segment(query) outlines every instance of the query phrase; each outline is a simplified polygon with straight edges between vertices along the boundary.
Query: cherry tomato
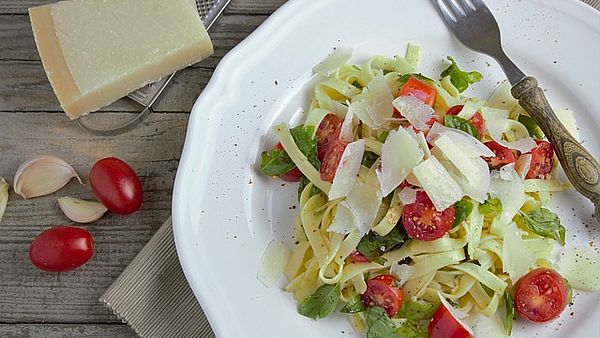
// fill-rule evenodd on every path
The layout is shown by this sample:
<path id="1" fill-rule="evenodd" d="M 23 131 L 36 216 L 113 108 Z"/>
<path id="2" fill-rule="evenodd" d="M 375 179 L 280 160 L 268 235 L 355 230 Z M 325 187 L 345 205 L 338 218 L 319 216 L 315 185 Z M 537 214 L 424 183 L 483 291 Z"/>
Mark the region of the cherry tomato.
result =
<path id="1" fill-rule="evenodd" d="M 468 331 L 464 328 L 444 305 L 440 305 L 434 314 L 428 326 L 428 338 L 468 338 L 472 337 Z"/>
<path id="2" fill-rule="evenodd" d="M 82 228 L 70 226 L 63 226 L 49 229 L 43 232 L 36 237 L 31 244 L 29 250 L 29 258 L 33 265 L 42 270 L 50 272 L 63 272 L 75 269 L 81 266 L 90 260 L 93 254 L 93 243 L 91 234 L 86 230 Z"/>
<path id="3" fill-rule="evenodd" d="M 529 272 L 518 280 L 515 286 L 515 298 L 514 302 L 516 311 L 519 316 L 534 322 L 544 322 L 549 321 L 558 317 L 566 307 L 568 302 L 568 290 L 565 282 L 561 275 L 554 270 L 546 268 L 539 268 Z"/>
<path id="4" fill-rule="evenodd" d="M 426 241 L 438 239 L 445 235 L 450 229 L 454 220 L 455 216 L 453 207 L 449 207 L 441 212 L 437 211 L 430 199 L 424 191 L 418 191 L 415 202 L 404 206 L 402 215 L 403 225 L 406 230 L 410 238 Z"/>
<path id="5" fill-rule="evenodd" d="M 372 280 L 375 280 L 380 281 L 386 284 L 386 285 L 393 286 L 393 283 L 395 280 L 394 276 L 390 275 L 378 275 L 380 276 L 373 277 Z"/>
<path id="6" fill-rule="evenodd" d="M 287 182 L 299 182 L 303 176 L 302 172 L 299 170 L 300 169 L 296 167 L 278 177 Z M 279 142 L 274 148 L 279 150 L 283 150 L 283 146 Z"/>
<path id="7" fill-rule="evenodd" d="M 490 167 L 494 168 L 498 168 L 510 163 L 515 163 L 516 159 L 515 155 L 510 149 L 503 146 L 499 144 L 494 141 L 488 141 L 483 144 L 488 147 L 495 155 L 494 157 L 482 157 L 487 162 Z"/>
<path id="8" fill-rule="evenodd" d="M 536 141 L 537 147 L 531 150 L 531 154 L 532 156 L 530 168 L 526 176 L 527 179 L 547 179 L 549 175 L 553 168 L 554 163 L 553 158 L 554 153 L 552 146 L 549 142 L 545 141 Z"/>
<path id="9" fill-rule="evenodd" d="M 458 115 L 462 110 L 464 106 L 465 105 L 456 105 L 452 107 L 447 111 L 447 114 L 452 115 Z"/>
<path id="10" fill-rule="evenodd" d="M 412 95 L 426 104 L 430 106 L 434 106 L 437 96 L 437 90 L 414 77 L 410 77 L 408 81 L 404 84 L 399 93 L 399 96 Z"/>
<path id="11" fill-rule="evenodd" d="M 348 257 L 351 263 L 361 263 L 370 262 L 370 260 L 368 258 L 358 251 L 354 251 Z"/>
<path id="12" fill-rule="evenodd" d="M 327 145 L 327 148 L 322 161 L 320 169 L 320 176 L 322 180 L 332 182 L 336 174 L 337 168 L 348 142 L 339 139 L 335 139 Z"/>
<path id="13" fill-rule="evenodd" d="M 327 114 L 321 122 L 316 132 L 317 146 L 318 157 L 320 161 L 323 161 L 326 152 L 329 145 L 334 141 L 338 139 L 340 134 L 343 121 L 341 118 L 334 114 L 329 113 L 331 114 Z"/>
<path id="14" fill-rule="evenodd" d="M 399 310 L 402 304 L 404 297 L 403 290 L 399 288 L 389 285 L 387 281 L 383 281 L 377 277 L 376 277 L 367 281 L 367 289 L 362 296 L 362 301 L 365 306 L 379 306 L 385 309 L 390 317 L 394 316 Z"/>
<path id="15" fill-rule="evenodd" d="M 126 163 L 119 159 L 110 157 L 102 159 L 96 162 L 92 168 L 89 175 L 89 181 L 92 189 L 98 200 L 112 212 L 118 214 L 129 214 L 138 210 L 142 202 L 143 196 L 142 186 L 140 181 L 134 170 Z"/>

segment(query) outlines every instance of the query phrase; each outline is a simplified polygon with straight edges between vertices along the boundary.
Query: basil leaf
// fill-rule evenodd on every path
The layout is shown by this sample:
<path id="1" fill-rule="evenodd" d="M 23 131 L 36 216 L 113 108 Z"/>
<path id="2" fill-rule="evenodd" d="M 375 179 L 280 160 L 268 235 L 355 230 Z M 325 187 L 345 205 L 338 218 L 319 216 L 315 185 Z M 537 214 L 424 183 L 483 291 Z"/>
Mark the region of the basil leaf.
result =
<path id="1" fill-rule="evenodd" d="M 455 219 L 454 220 L 452 227 L 454 227 L 460 224 L 469 217 L 473 209 L 473 205 L 469 199 L 468 198 L 464 198 L 454 204 Z"/>
<path id="2" fill-rule="evenodd" d="M 502 205 L 501 201 L 497 198 L 493 197 L 490 197 L 482 204 L 478 207 L 480 213 L 485 215 L 493 213 L 500 213 L 502 210 Z"/>
<path id="3" fill-rule="evenodd" d="M 450 76 L 450 80 L 457 89 L 461 93 L 467 89 L 469 85 L 475 83 L 479 81 L 483 78 L 481 74 L 477 71 L 465 72 L 460 69 L 454 59 L 450 56 L 446 57 L 451 63 L 451 65 L 441 73 L 441 77 Z"/>
<path id="4" fill-rule="evenodd" d="M 404 338 L 428 338 L 427 322 L 409 319 L 408 319 L 399 326 L 396 331 L 396 334 Z"/>
<path id="5" fill-rule="evenodd" d="M 456 129 L 461 130 L 471 135 L 481 141 L 481 136 L 478 131 L 476 127 L 468 120 L 458 116 L 454 115 L 446 114 L 444 118 L 444 126 Z"/>
<path id="6" fill-rule="evenodd" d="M 377 139 L 378 139 L 379 142 L 384 143 L 389 135 L 389 131 L 384 131 L 380 133 Z"/>
<path id="7" fill-rule="evenodd" d="M 436 303 L 432 303 L 424 301 L 413 301 L 409 299 L 405 299 L 398 313 L 395 317 L 405 318 L 411 320 L 429 320 L 433 315 L 439 306 L 440 305 Z"/>
<path id="8" fill-rule="evenodd" d="M 565 246 L 565 229 L 562 225 L 559 216 L 548 209 L 542 208 L 526 212 L 520 212 L 525 224 L 529 230 L 541 236 L 557 240 L 561 245 Z"/>
<path id="9" fill-rule="evenodd" d="M 518 120 L 518 122 L 522 123 L 525 126 L 529 133 L 531 137 L 540 140 L 545 138 L 545 136 L 538 124 L 536 123 L 534 119 L 529 116 L 525 115 L 519 115 Z"/>
<path id="10" fill-rule="evenodd" d="M 339 284 L 332 285 L 326 284 L 321 286 L 310 296 L 302 302 L 298 310 L 299 313 L 304 316 L 313 319 L 319 319 L 324 318 L 331 314 L 335 309 L 340 299 L 340 288 Z"/>
<path id="11" fill-rule="evenodd" d="M 408 237 L 407 236 L 402 225 L 398 224 L 386 236 L 379 236 L 372 231 L 363 237 L 357 246 L 357 250 L 371 261 L 382 265 L 385 263 L 385 259 L 381 255 L 385 252 L 393 250 L 405 242 Z"/>
<path id="12" fill-rule="evenodd" d="M 365 311 L 367 309 L 365 305 L 363 303 L 361 297 L 361 295 L 357 295 L 351 299 L 340 311 L 340 312 L 345 313 L 357 313 Z"/>
<path id="13" fill-rule="evenodd" d="M 424 81 L 434 82 L 435 81 L 425 76 L 420 73 L 407 73 L 409 74 L 405 74 L 399 77 L 399 82 L 403 84 L 407 82 L 411 77 L 414 77 L 419 80 Z"/>
<path id="14" fill-rule="evenodd" d="M 376 162 L 379 157 L 379 156 L 374 153 L 369 151 L 365 151 L 362 161 L 362 165 L 368 168 L 371 168 L 374 163 Z"/>
<path id="15" fill-rule="evenodd" d="M 510 293 L 506 292 L 505 291 L 504 298 L 506 311 L 505 316 L 503 323 L 505 328 L 508 335 L 509 336 L 511 336 L 512 332 L 513 323 L 513 319 L 515 319 L 515 314 L 514 301 Z"/>
<path id="16" fill-rule="evenodd" d="M 279 176 L 288 172 L 296 167 L 294 163 L 288 155 L 283 149 L 274 149 L 270 151 L 266 151 L 262 152 L 261 157 L 261 161 L 260 168 L 262 173 L 267 176 Z"/>
<path id="17" fill-rule="evenodd" d="M 315 136 L 313 138 L 314 126 L 303 127 L 305 125 L 300 125 L 289 130 L 296 144 L 300 150 L 317 170 L 321 169 L 320 168 L 320 163 L 317 157 L 317 142 Z"/>
<path id="18" fill-rule="evenodd" d="M 392 338 L 396 337 L 396 328 L 392 322 L 389 318 L 386 310 L 380 307 L 375 306 L 367 309 L 366 316 L 366 323 L 367 327 L 366 338 Z"/>

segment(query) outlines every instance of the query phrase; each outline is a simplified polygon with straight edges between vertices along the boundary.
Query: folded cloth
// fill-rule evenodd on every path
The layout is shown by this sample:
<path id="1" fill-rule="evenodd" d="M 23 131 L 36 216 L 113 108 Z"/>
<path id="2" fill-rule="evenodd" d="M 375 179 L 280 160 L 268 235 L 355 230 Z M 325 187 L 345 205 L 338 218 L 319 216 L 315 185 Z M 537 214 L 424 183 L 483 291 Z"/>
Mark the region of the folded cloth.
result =
<path id="1" fill-rule="evenodd" d="M 201 308 L 188 284 L 178 260 L 173 235 L 171 218 L 169 218 L 100 299 L 118 317 L 125 323 L 129 324 L 140 337 L 147 338 L 202 338 L 215 337 Z"/>
<path id="2" fill-rule="evenodd" d="M 113 284 L 100 299 L 118 317 L 125 323 L 129 324 L 141 338 L 204 338 L 215 337 L 202 310 L 188 284 L 178 260 L 174 242 L 171 219 L 169 218 Z M 596 9 L 600 9 L 600 0 L 581 0 Z"/>

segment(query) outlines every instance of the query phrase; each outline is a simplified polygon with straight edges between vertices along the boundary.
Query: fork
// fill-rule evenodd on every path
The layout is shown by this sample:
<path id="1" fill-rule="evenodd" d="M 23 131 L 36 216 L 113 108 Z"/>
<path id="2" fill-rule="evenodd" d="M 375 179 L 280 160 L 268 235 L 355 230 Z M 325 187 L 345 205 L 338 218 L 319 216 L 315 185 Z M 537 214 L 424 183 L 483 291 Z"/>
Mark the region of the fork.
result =
<path id="1" fill-rule="evenodd" d="M 500 29 L 493 15 L 482 0 L 435 0 L 446 25 L 465 47 L 490 56 L 496 60 L 500 65 L 512 86 L 511 93 L 538 124 L 553 146 L 559 160 L 569 180 L 580 193 L 592 201 L 595 207 L 595 217 L 600 222 L 600 166 L 598 162 L 567 130 L 562 124 L 553 111 L 535 77 L 527 76 L 511 61 L 502 48 Z"/>

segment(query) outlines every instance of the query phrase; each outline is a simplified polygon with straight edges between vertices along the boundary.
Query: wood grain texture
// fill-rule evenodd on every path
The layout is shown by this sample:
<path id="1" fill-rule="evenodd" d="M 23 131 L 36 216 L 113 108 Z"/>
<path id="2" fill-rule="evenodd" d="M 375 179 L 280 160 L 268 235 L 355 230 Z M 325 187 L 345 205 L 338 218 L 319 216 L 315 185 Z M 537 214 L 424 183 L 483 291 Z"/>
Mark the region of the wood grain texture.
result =
<path id="1" fill-rule="evenodd" d="M 71 338 L 75 337 L 80 338 L 132 338 L 137 337 L 131 328 L 124 324 L 77 325 L 53 324 L 28 324 L 4 325 L 0 324 L 0 337 L 5 338 Z"/>
<path id="2" fill-rule="evenodd" d="M 600 220 L 600 165 L 591 153 L 584 148 L 567 130 L 558 119 L 535 78 L 527 77 L 512 87 L 512 95 L 519 100 L 520 105 L 532 116 L 552 144 L 563 169 L 573 186 L 583 195 L 594 203 L 596 218 Z"/>

